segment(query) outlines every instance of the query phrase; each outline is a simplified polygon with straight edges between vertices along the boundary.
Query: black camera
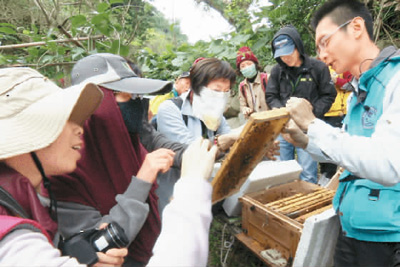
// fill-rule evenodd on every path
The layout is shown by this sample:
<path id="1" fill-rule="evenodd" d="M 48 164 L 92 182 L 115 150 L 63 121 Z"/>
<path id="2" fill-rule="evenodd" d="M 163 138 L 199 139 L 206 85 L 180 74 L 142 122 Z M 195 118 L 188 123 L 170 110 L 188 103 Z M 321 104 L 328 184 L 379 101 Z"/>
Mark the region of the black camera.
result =
<path id="1" fill-rule="evenodd" d="M 109 249 L 114 248 L 119 248 L 126 247 L 129 242 L 124 231 L 117 222 L 113 222 L 108 224 L 106 228 L 100 229 L 94 229 L 78 233 L 65 240 L 61 240 L 59 244 L 59 248 L 63 254 L 61 255 L 66 255 L 77 258 L 77 260 L 81 263 L 90 265 L 96 263 L 98 259 L 96 252 L 105 252 Z"/>

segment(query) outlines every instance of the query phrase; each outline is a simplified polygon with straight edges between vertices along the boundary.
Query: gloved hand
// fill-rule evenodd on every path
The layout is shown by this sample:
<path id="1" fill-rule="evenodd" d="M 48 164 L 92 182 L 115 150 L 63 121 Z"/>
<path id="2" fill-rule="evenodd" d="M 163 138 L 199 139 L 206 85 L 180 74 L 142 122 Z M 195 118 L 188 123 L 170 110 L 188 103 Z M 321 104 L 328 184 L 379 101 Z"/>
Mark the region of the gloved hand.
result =
<path id="1" fill-rule="evenodd" d="M 284 139 L 295 146 L 298 147 L 305 149 L 307 146 L 309 141 L 308 137 L 291 118 L 289 121 L 283 129 L 281 134 Z"/>
<path id="2" fill-rule="evenodd" d="M 213 145 L 209 151 L 208 149 L 210 141 L 200 138 L 189 145 L 189 146 L 184 153 L 182 159 L 181 178 L 200 179 L 204 179 L 208 180 L 210 178 L 213 168 L 217 151 L 217 147 Z"/>
<path id="3" fill-rule="evenodd" d="M 307 132 L 309 124 L 316 118 L 314 114 L 313 113 L 313 108 L 310 102 L 302 98 L 292 97 L 287 101 L 286 106 L 287 109 L 290 114 L 291 119 L 293 119 L 296 124 L 300 127 L 300 129 Z"/>

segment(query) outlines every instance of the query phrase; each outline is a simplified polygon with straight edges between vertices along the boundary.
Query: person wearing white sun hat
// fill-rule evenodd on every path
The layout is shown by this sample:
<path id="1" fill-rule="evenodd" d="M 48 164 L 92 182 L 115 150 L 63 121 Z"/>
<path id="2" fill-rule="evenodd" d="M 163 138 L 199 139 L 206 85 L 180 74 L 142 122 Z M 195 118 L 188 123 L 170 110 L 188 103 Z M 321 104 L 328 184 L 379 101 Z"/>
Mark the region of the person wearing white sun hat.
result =
<path id="1" fill-rule="evenodd" d="M 41 266 L 45 265 L 58 266 L 75 266 L 79 265 L 75 258 L 61 257 L 59 251 L 52 246 L 52 238 L 57 230 L 57 224 L 50 216 L 49 212 L 40 203 L 36 193 L 42 181 L 49 187 L 47 175 L 56 175 L 74 171 L 77 161 L 81 158 L 79 150 L 82 145 L 83 123 L 96 109 L 102 101 L 103 94 L 95 84 L 78 85 L 67 90 L 63 90 L 38 72 L 30 68 L 2 68 L 0 72 L 0 201 L 0 266 Z M 124 256 L 128 253 L 126 249 L 113 249 L 105 253 L 98 253 L 99 263 L 108 264 L 121 264 Z M 56 210 L 51 210 L 51 214 L 56 214 Z"/>

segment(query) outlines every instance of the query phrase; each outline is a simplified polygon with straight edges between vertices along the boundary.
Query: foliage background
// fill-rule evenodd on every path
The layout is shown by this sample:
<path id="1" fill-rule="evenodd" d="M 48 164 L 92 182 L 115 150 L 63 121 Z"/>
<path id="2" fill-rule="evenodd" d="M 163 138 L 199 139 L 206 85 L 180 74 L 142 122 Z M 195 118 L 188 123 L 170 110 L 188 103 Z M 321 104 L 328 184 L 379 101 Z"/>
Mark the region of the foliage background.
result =
<path id="1" fill-rule="evenodd" d="M 169 80 L 173 79 L 183 71 L 188 70 L 195 59 L 199 57 L 216 57 L 229 61 L 235 69 L 236 51 L 243 45 L 249 46 L 257 56 L 262 65 L 274 64 L 270 44 L 273 35 L 283 26 L 289 24 L 296 26 L 302 37 L 308 54 L 313 55 L 315 49 L 313 32 L 309 26 L 312 14 L 325 0 L 270 0 L 271 5 L 254 12 L 249 12 L 249 6 L 258 0 L 186 0 L 206 4 L 206 9 L 216 9 L 235 29 L 227 35 L 209 42 L 201 41 L 194 44 L 189 44 L 185 35 L 181 34 L 179 25 L 170 23 L 150 3 L 142 0 L 0 0 L 0 9 L 2 13 L 0 20 L 0 67 L 19 66 L 29 66 L 37 69 L 59 83 L 63 80 L 62 86 L 68 86 L 71 68 L 76 61 L 90 54 L 101 52 L 115 53 L 129 58 L 140 66 L 145 77 Z M 364 0 L 374 17 L 374 33 L 379 46 L 383 47 L 390 44 L 400 46 L 400 2 L 396 0 Z M 223 244 L 220 234 L 225 224 L 214 219 L 210 237 L 210 266 L 225 266 Z M 251 256 L 240 244 L 235 244 L 227 263 L 231 266 L 260 266 L 264 265 L 256 258 Z M 43 45 L 18 48 L 12 47 L 4 50 L 4 46 L 22 44 L 43 41 Z M 89 39 L 73 42 L 55 43 L 56 40 L 72 38 L 85 37 Z M 256 27 L 264 18 L 268 18 L 268 24 Z M 92 39 L 100 34 L 102 39 Z"/>
<path id="2" fill-rule="evenodd" d="M 284 25 L 291 24 L 297 27 L 303 39 L 308 54 L 314 55 L 314 40 L 313 33 L 309 25 L 313 12 L 325 0 L 270 0 L 272 6 L 264 7 L 255 12 L 248 12 L 249 6 L 258 0 L 193 0 L 217 11 L 234 27 L 234 31 L 221 38 L 209 42 L 199 41 L 192 45 L 187 42 L 187 37 L 180 32 L 179 25 L 170 23 L 151 5 L 151 1 L 134 0 L 0 0 L 0 7 L 3 12 L 0 24 L 0 66 L 28 66 L 36 68 L 55 80 L 65 77 L 68 85 L 68 77 L 72 64 L 86 55 L 101 52 L 115 53 L 130 58 L 141 67 L 146 77 L 162 79 L 173 79 L 182 71 L 189 69 L 193 61 L 199 57 L 217 57 L 228 61 L 235 67 L 236 51 L 243 45 L 249 46 L 254 51 L 262 65 L 273 64 L 270 42 L 275 32 Z M 400 3 L 395 0 L 387 0 L 371 1 L 365 0 L 374 17 L 374 30 L 376 38 L 382 45 L 393 44 L 399 45 L 400 33 L 400 25 L 398 21 L 400 10 Z M 1 49 L 3 45 L 12 45 L 40 41 L 45 42 L 45 45 L 8 49 Z M 53 41 L 72 37 L 86 37 L 90 39 L 76 42 L 57 43 Z M 254 27 L 264 18 L 268 18 L 268 25 Z M 93 40 L 89 38 L 102 35 L 102 39 Z"/>

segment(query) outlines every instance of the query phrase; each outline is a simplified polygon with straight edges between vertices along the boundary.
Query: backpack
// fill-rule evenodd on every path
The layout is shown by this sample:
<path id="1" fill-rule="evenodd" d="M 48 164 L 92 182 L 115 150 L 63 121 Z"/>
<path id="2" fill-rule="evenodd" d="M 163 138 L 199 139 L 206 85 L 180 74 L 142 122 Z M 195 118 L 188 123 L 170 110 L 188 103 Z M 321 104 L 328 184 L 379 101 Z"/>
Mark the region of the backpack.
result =
<path id="1" fill-rule="evenodd" d="M 172 101 L 178 108 L 179 109 L 181 109 L 183 103 L 183 99 L 180 97 L 176 97 L 172 98 L 166 100 L 168 101 Z M 155 115 L 152 119 L 150 123 L 157 131 L 157 115 Z M 182 117 L 185 123 L 186 126 L 188 122 L 188 116 L 183 114 L 182 113 Z"/>
<path id="2" fill-rule="evenodd" d="M 171 101 L 179 108 L 177 109 L 181 109 L 183 103 L 183 99 L 180 97 L 175 97 L 173 98 L 165 100 L 167 101 Z M 204 138 L 207 134 L 208 129 L 207 128 L 203 122 L 204 121 L 201 121 L 202 131 L 202 135 Z M 157 116 L 158 115 L 154 116 L 150 123 L 157 131 Z M 188 124 L 188 116 L 183 114 L 182 113 L 182 118 L 185 123 L 186 127 Z M 216 132 L 218 131 L 214 131 L 214 135 L 216 135 Z"/>
<path id="3" fill-rule="evenodd" d="M 264 92 L 264 93 L 266 92 L 266 88 L 268 80 L 267 73 L 260 73 L 260 77 L 262 89 Z M 239 89 L 240 91 L 243 95 L 246 100 L 247 98 L 247 94 L 245 88 L 244 90 L 244 86 L 245 82 L 243 80 L 239 85 Z"/>
<path id="4" fill-rule="evenodd" d="M 23 218 L 29 218 L 26 212 L 25 211 L 15 199 L 5 190 L 0 185 L 0 205 L 8 209 L 17 216 Z"/>

